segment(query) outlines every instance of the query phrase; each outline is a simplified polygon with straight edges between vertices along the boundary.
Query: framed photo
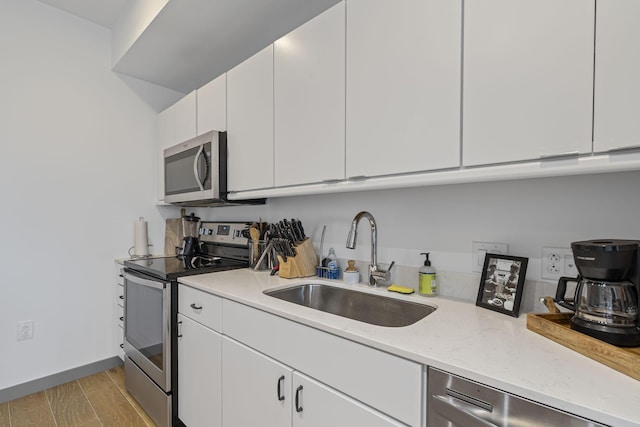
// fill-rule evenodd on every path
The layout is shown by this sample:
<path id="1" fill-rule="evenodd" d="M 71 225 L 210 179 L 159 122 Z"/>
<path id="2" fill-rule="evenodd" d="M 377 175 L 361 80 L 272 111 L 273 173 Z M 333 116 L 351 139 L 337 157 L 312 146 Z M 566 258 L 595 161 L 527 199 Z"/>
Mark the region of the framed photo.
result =
<path id="1" fill-rule="evenodd" d="M 508 255 L 486 253 L 485 260 L 477 298 L 476 305 L 482 307 L 518 318 L 520 308 L 528 261 L 528 258 L 517 257 Z"/>

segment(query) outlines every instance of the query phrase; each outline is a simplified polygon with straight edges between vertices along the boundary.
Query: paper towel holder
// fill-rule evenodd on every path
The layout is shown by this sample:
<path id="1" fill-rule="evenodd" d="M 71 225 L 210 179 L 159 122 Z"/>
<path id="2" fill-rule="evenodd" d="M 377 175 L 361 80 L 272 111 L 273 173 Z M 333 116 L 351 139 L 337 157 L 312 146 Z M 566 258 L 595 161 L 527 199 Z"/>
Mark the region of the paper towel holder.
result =
<path id="1" fill-rule="evenodd" d="M 128 253 L 131 259 L 142 258 L 150 258 L 150 253 L 149 248 L 153 245 L 148 243 L 148 236 L 147 223 L 141 215 L 138 220 L 134 224 L 134 244 L 130 249 L 129 247 Z M 133 249 L 133 254 L 131 252 Z"/>
<path id="2" fill-rule="evenodd" d="M 133 249 L 134 251 L 135 245 L 131 247 L 130 247 L 128 251 L 128 256 L 129 254 L 130 259 L 137 259 L 150 258 L 154 255 L 148 254 L 144 255 L 140 255 L 132 254 Z M 152 247 L 154 245 L 150 243 L 146 246 L 148 247 Z"/>

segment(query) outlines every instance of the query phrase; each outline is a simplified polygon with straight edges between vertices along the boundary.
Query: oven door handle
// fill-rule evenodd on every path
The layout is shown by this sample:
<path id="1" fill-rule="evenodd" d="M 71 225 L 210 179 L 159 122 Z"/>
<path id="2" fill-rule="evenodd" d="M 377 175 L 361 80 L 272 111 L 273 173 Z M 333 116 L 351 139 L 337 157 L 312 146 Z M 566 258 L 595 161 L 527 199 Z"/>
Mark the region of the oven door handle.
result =
<path id="1" fill-rule="evenodd" d="M 156 281 L 143 278 L 137 275 L 133 274 L 129 272 L 124 272 L 124 280 L 129 280 L 136 283 L 144 286 L 151 287 L 157 289 L 164 289 L 166 282 L 160 281 Z"/>

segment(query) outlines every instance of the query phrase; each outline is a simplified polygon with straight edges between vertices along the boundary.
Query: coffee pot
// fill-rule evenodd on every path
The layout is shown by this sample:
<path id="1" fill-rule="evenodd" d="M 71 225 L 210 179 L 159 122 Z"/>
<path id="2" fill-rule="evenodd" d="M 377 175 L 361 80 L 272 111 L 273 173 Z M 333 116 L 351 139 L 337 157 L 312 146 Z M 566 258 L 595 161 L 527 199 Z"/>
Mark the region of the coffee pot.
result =
<path id="1" fill-rule="evenodd" d="M 571 243 L 575 263 L 579 274 L 578 278 L 564 277 L 559 279 L 556 295 L 556 302 L 563 307 L 571 310 L 575 313 L 571 320 L 571 328 L 617 346 L 640 346 L 640 332 L 638 312 L 638 272 L 639 241 L 625 240 L 590 240 Z M 570 281 L 577 283 L 573 298 L 567 298 L 567 285 Z"/>

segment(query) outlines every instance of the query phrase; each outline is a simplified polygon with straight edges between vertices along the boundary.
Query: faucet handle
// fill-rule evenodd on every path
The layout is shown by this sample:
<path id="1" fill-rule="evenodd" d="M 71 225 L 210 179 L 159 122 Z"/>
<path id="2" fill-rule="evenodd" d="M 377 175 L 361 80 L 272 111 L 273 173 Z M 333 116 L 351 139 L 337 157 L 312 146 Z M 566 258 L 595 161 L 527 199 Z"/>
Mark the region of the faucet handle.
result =
<path id="1" fill-rule="evenodd" d="M 373 286 L 381 286 L 379 285 L 387 286 L 391 279 L 391 270 L 395 264 L 395 261 L 392 261 L 388 268 L 386 270 L 379 268 L 377 270 L 371 271 L 370 276 L 370 285 Z"/>

